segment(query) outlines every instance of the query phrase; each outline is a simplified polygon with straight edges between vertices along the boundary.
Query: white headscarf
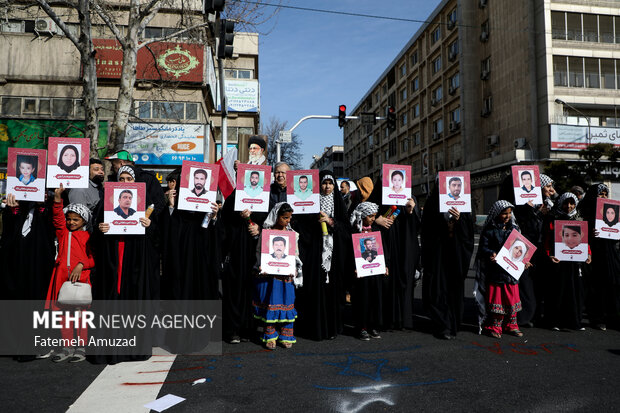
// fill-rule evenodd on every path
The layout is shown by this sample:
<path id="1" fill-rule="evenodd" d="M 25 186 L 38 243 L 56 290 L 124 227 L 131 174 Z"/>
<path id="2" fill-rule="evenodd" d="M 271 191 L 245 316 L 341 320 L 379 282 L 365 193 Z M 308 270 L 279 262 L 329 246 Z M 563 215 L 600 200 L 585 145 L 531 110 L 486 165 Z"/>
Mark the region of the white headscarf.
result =
<path id="1" fill-rule="evenodd" d="M 516 240 L 512 245 L 511 249 L 510 250 L 510 259 L 515 262 L 521 262 L 525 256 L 527 251 L 527 249 L 526 244 L 519 240 Z M 522 254 L 519 258 L 514 258 L 512 254 L 513 249 L 517 247 L 521 247 Z"/>

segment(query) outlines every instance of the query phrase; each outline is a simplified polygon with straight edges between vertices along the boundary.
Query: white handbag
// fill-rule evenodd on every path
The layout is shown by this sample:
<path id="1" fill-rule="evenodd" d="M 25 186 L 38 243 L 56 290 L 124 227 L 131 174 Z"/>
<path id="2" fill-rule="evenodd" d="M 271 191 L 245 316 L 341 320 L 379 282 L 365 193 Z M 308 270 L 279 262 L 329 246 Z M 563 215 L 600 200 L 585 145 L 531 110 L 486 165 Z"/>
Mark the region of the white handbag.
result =
<path id="1" fill-rule="evenodd" d="M 88 307 L 92 302 L 92 294 L 91 285 L 87 283 L 66 281 L 63 284 L 60 289 L 57 300 L 57 305 L 60 307 Z M 68 273 L 70 274 L 70 263 L 71 241 L 71 232 L 69 232 L 68 241 L 67 264 Z"/>

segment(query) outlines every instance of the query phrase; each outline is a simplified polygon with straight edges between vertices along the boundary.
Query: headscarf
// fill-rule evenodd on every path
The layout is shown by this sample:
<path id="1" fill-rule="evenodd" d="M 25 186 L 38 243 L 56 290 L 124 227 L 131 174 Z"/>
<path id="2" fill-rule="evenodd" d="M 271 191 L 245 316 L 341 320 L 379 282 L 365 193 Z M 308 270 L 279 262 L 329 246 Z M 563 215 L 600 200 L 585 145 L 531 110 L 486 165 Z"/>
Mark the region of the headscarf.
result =
<path id="1" fill-rule="evenodd" d="M 323 236 L 322 266 L 326 273 L 329 273 L 331 266 L 331 261 L 333 253 L 333 235 L 329 233 Z M 320 194 L 320 210 L 326 214 L 329 218 L 334 218 L 334 190 L 330 194 L 326 195 Z M 335 184 L 335 180 L 330 171 L 326 171 L 322 174 L 320 182 L 321 184 L 327 180 L 331 180 Z"/>
<path id="2" fill-rule="evenodd" d="M 503 200 L 497 200 L 493 205 L 490 210 L 486 220 L 485 219 L 484 228 L 490 223 L 494 221 L 501 212 L 508 208 L 514 208 L 513 204 L 507 201 Z M 514 220 L 514 215 L 512 219 Z"/>
<path id="3" fill-rule="evenodd" d="M 131 175 L 135 182 L 135 171 L 133 167 L 129 165 L 125 165 L 120 167 L 118 172 L 117 175 L 117 180 L 120 180 L 120 177 L 122 173 L 127 173 Z"/>
<path id="4" fill-rule="evenodd" d="M 578 206 L 580 216 L 585 220 L 589 222 L 590 229 L 594 228 L 596 216 L 596 210 L 597 200 L 601 193 L 605 192 L 609 195 L 609 188 L 604 184 L 600 183 L 598 184 L 593 184 L 589 186 L 584 197 L 581 201 Z"/>
<path id="5" fill-rule="evenodd" d="M 362 178 L 356 182 L 360 196 L 360 201 L 363 202 L 367 200 L 372 192 L 374 187 L 373 183 L 371 178 L 367 177 Z"/>
<path id="6" fill-rule="evenodd" d="M 355 209 L 352 213 L 350 220 L 351 225 L 355 227 L 359 233 L 363 228 L 363 218 L 373 215 L 377 213 L 379 208 L 377 204 L 369 202 L 361 202 Z"/>
<path id="7" fill-rule="evenodd" d="M 78 149 L 73 145 L 67 145 L 63 147 L 60 153 L 57 166 L 68 173 L 72 172 L 80 166 L 80 155 Z M 64 154 L 68 150 L 73 150 L 76 156 L 76 158 L 73 164 L 69 165 L 64 164 L 62 158 Z"/>
<path id="8" fill-rule="evenodd" d="M 91 217 L 91 213 L 89 209 L 84 205 L 82 204 L 72 203 L 63 209 L 63 213 L 66 215 L 68 212 L 72 212 L 77 214 L 87 223 L 89 222 Z M 86 228 L 86 224 L 83 228 L 85 230 Z"/>
<path id="9" fill-rule="evenodd" d="M 548 175 L 544 174 L 540 174 L 541 186 L 542 187 L 544 187 L 548 185 L 549 184 L 553 184 L 554 182 Z"/>
<path id="10" fill-rule="evenodd" d="M 574 194 L 570 192 L 566 192 L 560 196 L 556 204 L 555 208 L 558 215 L 566 216 L 572 219 L 577 213 L 577 208 L 575 207 L 570 213 L 566 213 L 563 209 L 563 205 L 565 201 L 569 199 L 573 199 L 576 207 L 579 202 L 578 197 Z"/>
<path id="11" fill-rule="evenodd" d="M 510 257 L 508 258 L 514 262 L 521 262 L 525 256 L 527 251 L 527 247 L 526 247 L 525 243 L 519 240 L 515 240 L 510 250 Z M 518 258 L 513 258 L 512 254 L 512 250 L 516 247 L 521 247 L 522 255 Z"/>
<path id="12" fill-rule="evenodd" d="M 263 224 L 263 228 L 266 229 L 271 229 L 276 224 L 278 217 L 278 213 L 280 209 L 287 202 L 278 202 L 280 203 L 276 203 L 269 213 L 266 219 Z M 292 229 L 289 222 L 286 229 L 288 230 L 292 230 Z"/>

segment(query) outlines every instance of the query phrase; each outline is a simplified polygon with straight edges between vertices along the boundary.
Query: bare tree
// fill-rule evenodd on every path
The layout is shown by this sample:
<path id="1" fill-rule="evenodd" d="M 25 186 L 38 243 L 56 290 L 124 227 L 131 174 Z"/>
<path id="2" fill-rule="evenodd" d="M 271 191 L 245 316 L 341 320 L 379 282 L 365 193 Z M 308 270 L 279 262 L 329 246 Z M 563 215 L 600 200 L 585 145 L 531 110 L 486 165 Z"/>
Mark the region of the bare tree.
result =
<path id="1" fill-rule="evenodd" d="M 261 133 L 268 136 L 268 145 L 267 164 L 274 166 L 276 162 L 276 140 L 279 136 L 279 131 L 288 129 L 286 121 L 281 121 L 275 117 L 271 117 L 266 125 L 263 125 L 261 129 Z M 298 135 L 293 133 L 291 143 L 281 143 L 281 161 L 288 163 L 291 167 L 295 167 L 299 168 L 301 165 L 301 141 Z"/>

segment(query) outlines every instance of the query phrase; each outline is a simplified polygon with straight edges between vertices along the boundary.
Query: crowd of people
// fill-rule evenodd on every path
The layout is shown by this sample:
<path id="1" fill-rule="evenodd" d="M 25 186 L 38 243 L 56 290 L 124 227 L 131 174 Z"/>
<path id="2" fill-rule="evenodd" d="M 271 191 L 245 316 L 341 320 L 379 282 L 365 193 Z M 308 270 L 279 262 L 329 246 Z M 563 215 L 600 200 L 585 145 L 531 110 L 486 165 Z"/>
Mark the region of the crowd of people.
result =
<path id="1" fill-rule="evenodd" d="M 152 173 L 141 169 L 126 150 L 106 158 L 111 164 L 110 182 L 145 182 L 147 205 L 154 205 L 151 216 L 140 219 L 145 235 L 106 235 L 110 227 L 103 219 L 104 164 L 91 158 L 89 188 L 53 191 L 44 204 L 17 200 L 9 194 L 3 213 L 3 232 L 0 241 L 0 261 L 5 265 L 0 288 L 1 299 L 42 299 L 52 309 L 60 287 L 66 280 L 90 283 L 94 300 L 222 300 L 224 337 L 230 344 L 258 338 L 269 349 L 292 347 L 298 336 L 313 340 L 332 340 L 345 331 L 344 307 L 351 304 L 356 337 L 367 342 L 393 330 L 413 329 L 414 288 L 422 276 L 423 304 L 437 338 L 449 340 L 457 336 L 463 316 L 464 285 L 474 253 L 475 215 L 454 208 L 440 213 L 437 183 L 421 210 L 413 195 L 403 206 L 382 205 L 382 185 L 366 176 L 355 181 L 355 191 L 347 180 L 339 185 L 332 171 L 320 171 L 320 214 L 295 214 L 287 201 L 287 163 L 275 164 L 269 198 L 269 212 L 235 211 L 235 191 L 223 201 L 211 204 L 211 213 L 178 210 L 180 169 L 168 175 L 166 193 Z M 521 337 L 523 326 L 583 330 L 584 309 L 591 327 L 603 331 L 610 325 L 618 329 L 620 312 L 620 262 L 619 241 L 597 238 L 594 224 L 597 198 L 609 197 L 609 188 L 602 184 L 591 185 L 585 192 L 576 188 L 558 197 L 552 178 L 541 174 L 544 203 L 515 205 L 511 176 L 507 177 L 481 231 L 475 262 L 475 296 L 481 333 L 497 338 L 505 334 Z M 295 268 L 291 274 L 266 274 L 260 266 L 262 230 L 292 231 L 296 244 Z M 588 222 L 589 257 L 585 263 L 560 261 L 554 256 L 554 220 L 584 220 Z M 386 268 L 385 274 L 357 277 L 351 234 L 380 231 Z M 538 249 L 518 281 L 495 263 L 495 258 L 513 229 L 520 231 Z M 81 362 L 86 356 L 84 348 L 62 348 L 50 355 L 53 361 Z M 108 363 L 149 358 L 142 356 L 95 356 L 92 361 Z M 62 330 L 63 337 L 86 335 L 87 331 Z M 251 138 L 252 149 L 266 149 L 261 141 Z M 374 259 L 369 244 L 365 259 Z"/>

